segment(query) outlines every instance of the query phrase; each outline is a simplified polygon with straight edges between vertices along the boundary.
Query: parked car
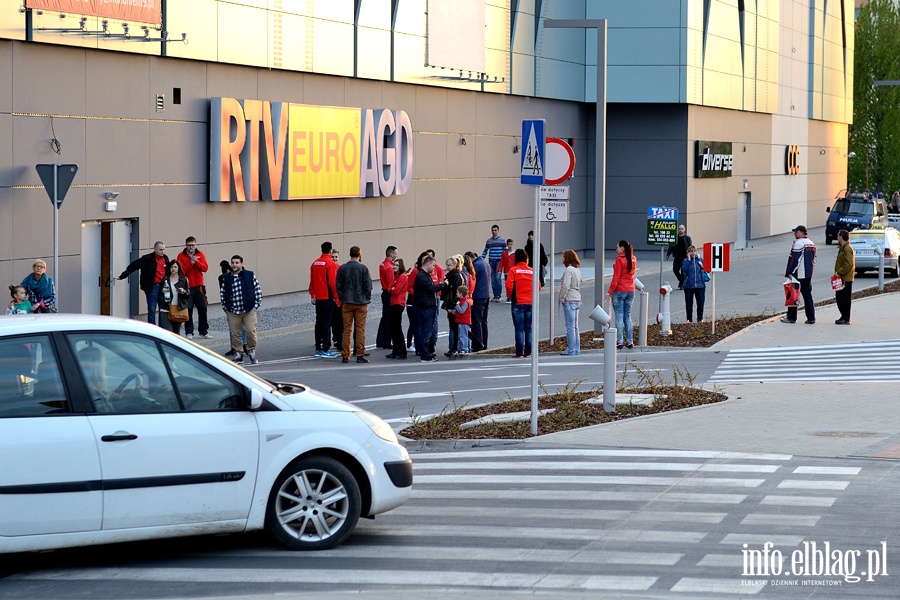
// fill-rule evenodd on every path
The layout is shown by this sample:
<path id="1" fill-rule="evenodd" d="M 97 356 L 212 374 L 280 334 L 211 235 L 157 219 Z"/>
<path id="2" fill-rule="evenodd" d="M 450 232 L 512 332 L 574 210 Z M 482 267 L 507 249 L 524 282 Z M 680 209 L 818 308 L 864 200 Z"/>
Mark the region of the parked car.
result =
<path id="1" fill-rule="evenodd" d="M 839 230 L 844 229 L 851 231 L 857 229 L 871 229 L 888 225 L 886 218 L 887 212 L 884 201 L 881 197 L 869 192 L 852 192 L 836 199 L 834 206 L 825 208 L 829 215 L 826 222 L 825 240 L 827 245 L 831 244 L 836 238 Z"/>
<path id="2" fill-rule="evenodd" d="M 885 274 L 890 271 L 892 277 L 900 277 L 900 231 L 892 227 L 881 229 L 859 230 L 850 231 L 850 243 L 855 253 L 856 274 L 858 275 L 868 270 L 879 270 L 879 252 L 883 248 Z"/>
<path id="3" fill-rule="evenodd" d="M 266 529 L 289 549 L 323 549 L 337 546 L 351 534 L 360 517 L 370 517 L 402 505 L 410 496 L 413 465 L 390 426 L 376 415 L 300 384 L 272 383 L 190 341 L 147 323 L 106 317 L 62 315 L 0 316 L 0 523 L 0 552 L 17 552 L 157 538 Z"/>

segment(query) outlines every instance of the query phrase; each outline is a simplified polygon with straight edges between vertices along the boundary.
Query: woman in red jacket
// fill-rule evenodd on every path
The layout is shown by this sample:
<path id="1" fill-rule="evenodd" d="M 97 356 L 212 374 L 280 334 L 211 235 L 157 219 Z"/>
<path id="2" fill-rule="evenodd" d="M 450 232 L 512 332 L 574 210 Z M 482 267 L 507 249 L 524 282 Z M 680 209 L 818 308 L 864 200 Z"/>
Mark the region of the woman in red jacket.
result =
<path id="1" fill-rule="evenodd" d="M 629 348 L 633 348 L 633 327 L 631 317 L 631 308 L 634 297 L 634 277 L 637 267 L 632 245 L 627 240 L 619 240 L 617 247 L 617 255 L 613 269 L 613 275 L 607 295 L 611 300 L 615 314 L 617 333 L 617 348 L 622 349 L 624 344 Z"/>
<path id="2" fill-rule="evenodd" d="M 402 327 L 402 317 L 406 304 L 408 289 L 408 277 L 403 259 L 398 258 L 393 261 L 393 282 L 390 290 L 390 326 L 392 342 L 392 353 L 386 356 L 390 359 L 407 359 L 407 349 L 405 336 Z"/>
<path id="3" fill-rule="evenodd" d="M 524 249 L 516 249 L 515 254 L 516 264 L 510 269 L 506 283 L 506 292 L 512 303 L 511 310 L 515 333 L 515 347 L 516 351 L 514 358 L 530 357 L 532 350 L 532 295 L 534 276 L 533 269 L 527 265 L 528 256 Z"/>

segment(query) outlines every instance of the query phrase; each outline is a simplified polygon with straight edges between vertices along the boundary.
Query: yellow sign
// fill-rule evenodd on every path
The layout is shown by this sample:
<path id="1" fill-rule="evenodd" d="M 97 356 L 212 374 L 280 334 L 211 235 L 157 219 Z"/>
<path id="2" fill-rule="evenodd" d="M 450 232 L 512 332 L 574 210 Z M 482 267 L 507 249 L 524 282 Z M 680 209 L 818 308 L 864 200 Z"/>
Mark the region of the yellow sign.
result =
<path id="1" fill-rule="evenodd" d="M 290 104 L 289 151 L 290 155 L 288 189 L 290 198 L 350 197 L 359 195 L 360 177 L 360 109 L 305 106 Z"/>

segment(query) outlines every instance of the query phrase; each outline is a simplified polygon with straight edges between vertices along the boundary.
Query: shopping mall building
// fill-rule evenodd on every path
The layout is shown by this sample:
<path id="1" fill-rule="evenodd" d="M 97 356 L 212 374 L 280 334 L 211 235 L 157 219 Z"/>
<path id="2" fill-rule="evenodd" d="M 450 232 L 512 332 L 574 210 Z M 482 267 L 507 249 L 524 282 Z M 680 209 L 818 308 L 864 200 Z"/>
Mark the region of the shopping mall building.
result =
<path id="1" fill-rule="evenodd" d="M 256 272 L 270 306 L 307 290 L 309 265 L 326 239 L 342 250 L 359 245 L 372 271 L 393 244 L 409 265 L 425 247 L 441 256 L 481 249 L 493 223 L 521 246 L 534 220 L 534 189 L 520 184 L 523 119 L 546 119 L 546 135 L 570 141 L 578 161 L 570 185 L 569 221 L 556 225 L 556 248 L 594 249 L 598 35 L 594 27 L 549 28 L 547 19 L 606 20 L 605 246 L 625 238 L 646 249 L 648 206 L 674 206 L 696 242 L 733 242 L 738 248 L 755 239 L 786 232 L 799 223 L 823 226 L 829 201 L 845 186 L 848 128 L 853 112 L 853 1 L 810 0 L 298 0 L 7 0 L 0 3 L 0 280 L 18 283 L 37 257 L 48 259 L 64 311 L 129 315 L 147 310 L 136 282 L 111 282 L 129 261 L 163 240 L 173 258 L 187 236 L 196 236 L 213 266 L 237 253 Z M 35 165 L 78 165 L 58 215 L 59 273 L 52 271 L 54 210 Z"/>

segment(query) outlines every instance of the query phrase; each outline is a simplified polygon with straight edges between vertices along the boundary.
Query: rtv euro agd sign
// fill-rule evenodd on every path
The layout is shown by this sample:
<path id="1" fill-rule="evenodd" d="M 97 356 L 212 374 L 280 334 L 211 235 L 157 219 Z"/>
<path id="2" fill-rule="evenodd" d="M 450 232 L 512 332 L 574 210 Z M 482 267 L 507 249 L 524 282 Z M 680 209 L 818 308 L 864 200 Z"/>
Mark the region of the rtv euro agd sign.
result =
<path id="1" fill-rule="evenodd" d="M 210 201 L 219 202 L 402 195 L 407 192 L 411 184 L 413 171 L 413 132 L 408 113 L 398 110 L 310 106 L 272 101 L 225 98 L 212 98 L 210 122 Z"/>

